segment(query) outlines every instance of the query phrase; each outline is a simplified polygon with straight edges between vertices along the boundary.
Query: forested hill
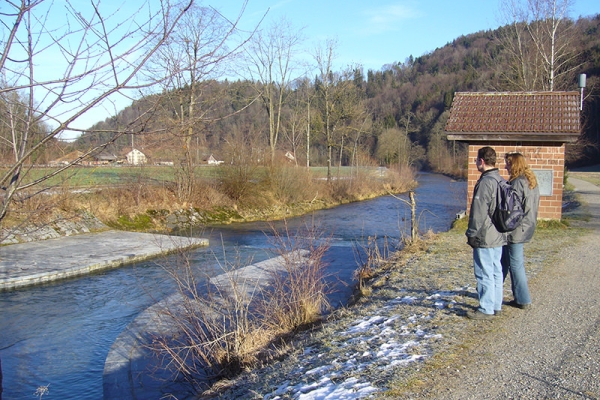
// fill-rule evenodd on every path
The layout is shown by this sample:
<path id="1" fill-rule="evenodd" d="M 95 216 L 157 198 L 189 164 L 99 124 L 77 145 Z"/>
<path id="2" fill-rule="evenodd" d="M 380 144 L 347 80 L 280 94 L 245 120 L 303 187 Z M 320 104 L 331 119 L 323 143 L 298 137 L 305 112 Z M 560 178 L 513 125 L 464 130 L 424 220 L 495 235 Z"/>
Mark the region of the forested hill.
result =
<path id="1" fill-rule="evenodd" d="M 125 126 L 140 117 L 141 103 L 154 102 L 152 113 L 147 114 L 135 123 L 144 124 L 143 134 L 135 137 L 134 147 L 141 148 L 155 161 L 178 159 L 182 148 L 193 153 L 199 162 L 211 154 L 228 161 L 245 154 L 268 153 L 270 146 L 279 156 L 289 151 L 296 155 L 297 164 L 304 165 L 308 154 L 312 165 L 325 165 L 330 150 L 333 164 L 349 165 L 359 158 L 378 164 L 407 164 L 449 173 L 465 164 L 464 150 L 459 144 L 447 143 L 443 129 L 454 92 L 466 91 L 577 90 L 577 76 L 582 73 L 588 74 L 584 114 L 584 139 L 581 144 L 568 148 L 568 164 L 599 161 L 600 121 L 600 14 L 575 21 L 565 20 L 560 38 L 562 47 L 551 84 L 545 77 L 544 65 L 537 63 L 540 57 L 533 54 L 533 43 L 524 36 L 517 49 L 515 31 L 526 32 L 527 26 L 508 26 L 458 37 L 454 41 L 423 56 L 389 64 L 379 71 L 364 71 L 354 67 L 324 75 L 319 73 L 296 80 L 283 95 L 283 109 L 279 112 L 281 128 L 275 141 L 269 128 L 269 119 L 273 114 L 266 101 L 266 84 L 249 80 L 227 81 L 206 81 L 197 87 L 197 104 L 190 123 L 182 124 L 183 109 L 191 109 L 181 93 L 190 90 L 189 86 L 160 95 L 151 96 L 134 103 L 115 117 L 99 123 L 75 143 L 75 147 L 86 148 L 105 139 L 117 128 Z M 131 134 L 118 139 L 109 149 L 119 155 L 131 150 Z M 306 151 L 308 131 L 310 151 Z M 256 98 L 258 92 L 264 96 Z"/>

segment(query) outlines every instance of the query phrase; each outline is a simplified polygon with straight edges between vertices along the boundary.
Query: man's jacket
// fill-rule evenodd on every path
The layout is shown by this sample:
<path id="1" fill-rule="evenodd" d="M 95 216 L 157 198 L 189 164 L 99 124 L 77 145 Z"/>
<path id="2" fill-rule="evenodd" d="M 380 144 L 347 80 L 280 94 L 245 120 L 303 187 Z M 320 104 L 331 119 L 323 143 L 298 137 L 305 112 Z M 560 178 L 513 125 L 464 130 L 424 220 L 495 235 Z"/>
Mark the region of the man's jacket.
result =
<path id="1" fill-rule="evenodd" d="M 492 222 L 491 217 L 496 207 L 496 201 L 498 180 L 503 179 L 500 175 L 497 168 L 493 168 L 482 173 L 474 188 L 473 197 L 470 210 L 468 227 L 466 234 L 470 246 L 476 248 L 485 248 L 500 247 L 507 243 L 505 235 L 497 231 Z"/>

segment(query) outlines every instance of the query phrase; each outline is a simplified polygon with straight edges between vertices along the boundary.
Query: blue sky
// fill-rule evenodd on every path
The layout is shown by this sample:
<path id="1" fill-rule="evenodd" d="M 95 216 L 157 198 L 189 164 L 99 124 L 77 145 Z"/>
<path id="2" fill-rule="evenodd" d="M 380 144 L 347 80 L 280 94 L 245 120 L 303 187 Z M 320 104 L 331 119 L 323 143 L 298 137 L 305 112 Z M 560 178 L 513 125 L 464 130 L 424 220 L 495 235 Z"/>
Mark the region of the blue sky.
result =
<path id="1" fill-rule="evenodd" d="M 482 30 L 494 29 L 501 25 L 499 14 L 499 0 L 294 0 L 248 0 L 243 22 L 249 26 L 257 23 L 267 10 L 269 10 L 264 24 L 284 16 L 298 28 L 304 27 L 304 34 L 307 39 L 305 45 L 309 50 L 315 46 L 311 43 L 322 42 L 328 38 L 338 38 L 338 68 L 357 63 L 363 65 L 364 69 L 380 70 L 384 64 L 404 61 L 411 55 L 417 57 L 443 46 L 457 37 Z M 600 0 L 576 0 L 571 14 L 572 18 L 600 13 Z M 223 2 L 208 2 L 228 16 L 233 18 L 239 10 L 243 1 L 229 1 Z"/>

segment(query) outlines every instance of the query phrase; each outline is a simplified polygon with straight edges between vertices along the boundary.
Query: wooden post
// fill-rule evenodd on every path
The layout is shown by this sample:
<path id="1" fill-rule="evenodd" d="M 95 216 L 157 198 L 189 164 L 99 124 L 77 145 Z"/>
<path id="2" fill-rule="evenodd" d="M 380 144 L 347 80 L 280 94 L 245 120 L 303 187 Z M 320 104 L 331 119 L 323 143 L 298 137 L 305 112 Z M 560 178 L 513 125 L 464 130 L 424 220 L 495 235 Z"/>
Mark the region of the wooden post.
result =
<path id="1" fill-rule="evenodd" d="M 409 191 L 409 197 L 411 209 L 411 241 L 413 242 L 417 239 L 418 229 L 416 219 L 416 203 L 414 193 L 414 191 Z"/>

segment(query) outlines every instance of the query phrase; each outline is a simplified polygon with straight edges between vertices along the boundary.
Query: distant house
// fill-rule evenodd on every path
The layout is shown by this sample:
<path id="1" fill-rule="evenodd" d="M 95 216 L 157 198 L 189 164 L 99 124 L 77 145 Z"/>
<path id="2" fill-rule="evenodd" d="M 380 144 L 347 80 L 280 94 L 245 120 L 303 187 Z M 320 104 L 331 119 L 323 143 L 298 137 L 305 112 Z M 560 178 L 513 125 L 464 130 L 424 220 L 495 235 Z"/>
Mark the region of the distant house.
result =
<path id="1" fill-rule="evenodd" d="M 132 149 L 131 151 L 126 154 L 127 163 L 133 165 L 142 165 L 147 163 L 147 158 L 145 154 L 140 151 L 136 149 Z"/>
<path id="2" fill-rule="evenodd" d="M 76 160 L 81 158 L 82 157 L 84 153 L 80 151 L 73 151 L 57 159 L 50 161 L 49 164 L 51 166 L 64 166 L 68 165 L 72 163 Z M 75 164 L 80 164 L 82 160 L 80 160 Z"/>
<path id="3" fill-rule="evenodd" d="M 95 165 L 106 165 L 117 162 L 118 158 L 117 156 L 111 153 L 107 152 L 102 152 L 96 155 L 92 155 L 92 163 Z"/>
<path id="4" fill-rule="evenodd" d="M 207 163 L 210 165 L 219 165 L 224 163 L 224 161 L 218 160 L 216 160 L 212 154 L 211 154 L 207 160 Z"/>

